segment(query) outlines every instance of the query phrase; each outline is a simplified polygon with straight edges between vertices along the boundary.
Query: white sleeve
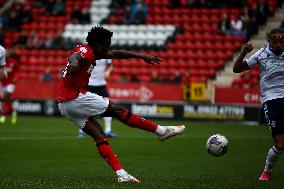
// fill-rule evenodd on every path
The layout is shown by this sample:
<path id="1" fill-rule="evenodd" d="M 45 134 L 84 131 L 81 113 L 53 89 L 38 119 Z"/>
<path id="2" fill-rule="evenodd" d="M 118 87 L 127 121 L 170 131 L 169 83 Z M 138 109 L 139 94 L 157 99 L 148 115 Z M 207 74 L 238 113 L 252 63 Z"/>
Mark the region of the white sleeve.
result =
<path id="1" fill-rule="evenodd" d="M 0 48 L 0 66 L 5 66 L 6 64 L 6 52 L 5 48 L 1 47 L 3 48 Z"/>
<path id="2" fill-rule="evenodd" d="M 258 62 L 259 57 L 260 53 L 264 51 L 264 48 L 259 49 L 256 53 L 255 53 L 247 59 L 245 59 L 245 61 L 250 68 L 253 68 Z"/>
<path id="3" fill-rule="evenodd" d="M 110 65 L 111 63 L 112 65 L 112 59 L 106 59 L 106 64 Z"/>

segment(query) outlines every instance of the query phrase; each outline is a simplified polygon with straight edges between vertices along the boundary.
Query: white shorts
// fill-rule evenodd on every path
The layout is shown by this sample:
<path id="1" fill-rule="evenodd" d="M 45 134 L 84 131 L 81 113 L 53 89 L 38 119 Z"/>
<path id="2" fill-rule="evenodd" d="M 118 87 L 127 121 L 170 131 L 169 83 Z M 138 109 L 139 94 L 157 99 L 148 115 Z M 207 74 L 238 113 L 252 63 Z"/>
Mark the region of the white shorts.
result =
<path id="1" fill-rule="evenodd" d="M 2 89 L 4 94 L 11 93 L 13 93 L 15 90 L 15 84 L 9 84 L 2 87 Z"/>
<path id="2" fill-rule="evenodd" d="M 84 94 L 80 93 L 79 94 L 77 98 L 73 100 L 61 102 L 58 104 L 60 112 L 64 117 L 73 122 L 81 129 L 85 126 L 86 122 L 89 117 L 98 118 L 105 112 L 109 104 L 109 99 L 103 97 L 93 93 L 88 92 Z"/>

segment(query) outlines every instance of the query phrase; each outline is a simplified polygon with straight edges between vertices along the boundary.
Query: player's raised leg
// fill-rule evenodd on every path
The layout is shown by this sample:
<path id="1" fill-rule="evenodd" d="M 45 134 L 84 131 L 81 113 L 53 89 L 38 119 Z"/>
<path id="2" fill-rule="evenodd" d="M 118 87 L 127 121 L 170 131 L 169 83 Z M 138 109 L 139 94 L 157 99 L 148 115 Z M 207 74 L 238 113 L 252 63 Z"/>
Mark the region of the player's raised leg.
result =
<path id="1" fill-rule="evenodd" d="M 154 133 L 158 136 L 158 139 L 162 141 L 166 140 L 171 137 L 181 134 L 184 131 L 185 127 L 184 125 L 176 126 L 162 126 L 158 125 L 155 123 L 150 121 L 130 112 L 129 110 L 110 101 L 109 105 L 106 111 L 103 115 L 104 116 L 111 116 L 115 117 L 120 121 L 131 127 L 137 128 L 148 131 Z"/>
<path id="2" fill-rule="evenodd" d="M 107 162 L 116 173 L 118 177 L 118 182 L 138 182 L 136 183 L 142 182 L 129 174 L 124 170 L 120 162 L 117 157 L 114 153 L 110 146 L 107 138 L 98 122 L 94 119 L 89 117 L 85 125 L 82 129 L 85 133 L 91 136 L 95 141 L 98 150 L 102 158 L 106 160 Z"/>

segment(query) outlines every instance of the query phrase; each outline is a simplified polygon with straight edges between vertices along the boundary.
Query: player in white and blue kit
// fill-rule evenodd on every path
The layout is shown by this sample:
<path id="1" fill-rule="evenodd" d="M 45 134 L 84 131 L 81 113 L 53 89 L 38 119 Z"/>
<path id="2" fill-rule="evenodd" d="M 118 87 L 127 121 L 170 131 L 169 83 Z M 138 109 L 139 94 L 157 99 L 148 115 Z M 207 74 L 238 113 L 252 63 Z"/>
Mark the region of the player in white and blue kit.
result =
<path id="1" fill-rule="evenodd" d="M 251 43 L 247 43 L 242 50 L 238 58 L 234 64 L 233 72 L 239 73 L 253 68 L 257 63 L 260 68 L 260 86 L 261 100 L 266 119 L 274 140 L 274 146 L 269 150 L 266 158 L 266 162 L 264 170 L 259 180 L 266 181 L 271 179 L 271 171 L 277 160 L 284 148 L 284 28 L 277 28 L 271 30 L 267 35 L 267 39 L 269 43 L 269 46 L 262 48 L 250 57 L 244 61 L 245 55 L 252 51 L 253 47 Z"/>
<path id="2" fill-rule="evenodd" d="M 89 79 L 88 87 L 87 90 L 100 96 L 108 98 L 109 94 L 107 90 L 107 79 L 109 78 L 113 68 L 112 60 L 110 59 L 99 59 L 101 60 L 96 60 L 96 65 L 93 70 Z M 117 137 L 117 134 L 113 132 L 111 127 L 112 117 L 105 117 L 103 118 L 104 122 L 104 132 L 108 137 L 113 138 Z M 79 137 L 81 137 L 85 135 L 85 133 L 81 130 L 79 130 Z"/>
<path id="3" fill-rule="evenodd" d="M 6 49 L 2 46 L 0 44 L 0 79 L 4 78 L 5 76 L 6 78 L 5 68 L 4 70 L 6 63 Z"/>
<path id="4" fill-rule="evenodd" d="M 1 80 L 6 77 L 7 77 L 7 73 L 5 69 L 6 61 L 6 49 L 2 46 L 0 44 L 0 80 Z M 2 104 L 0 100 L 0 111 L 2 111 Z"/>

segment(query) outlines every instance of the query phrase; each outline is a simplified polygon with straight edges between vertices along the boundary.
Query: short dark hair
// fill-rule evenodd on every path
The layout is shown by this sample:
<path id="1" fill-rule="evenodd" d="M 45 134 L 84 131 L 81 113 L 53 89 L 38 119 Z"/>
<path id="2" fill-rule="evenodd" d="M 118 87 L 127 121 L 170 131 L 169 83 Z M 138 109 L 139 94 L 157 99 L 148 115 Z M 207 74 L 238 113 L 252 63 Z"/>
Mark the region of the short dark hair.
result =
<path id="1" fill-rule="evenodd" d="M 284 33 L 284 28 L 276 28 L 272 29 L 269 33 L 270 34 L 283 33 Z"/>
<path id="2" fill-rule="evenodd" d="M 92 45 L 97 42 L 101 42 L 107 39 L 109 39 L 113 36 L 113 32 L 109 31 L 111 30 L 106 29 L 101 26 L 94 26 L 96 27 L 92 27 L 92 29 L 88 32 L 88 36 L 87 36 L 86 40 L 89 45 Z"/>

